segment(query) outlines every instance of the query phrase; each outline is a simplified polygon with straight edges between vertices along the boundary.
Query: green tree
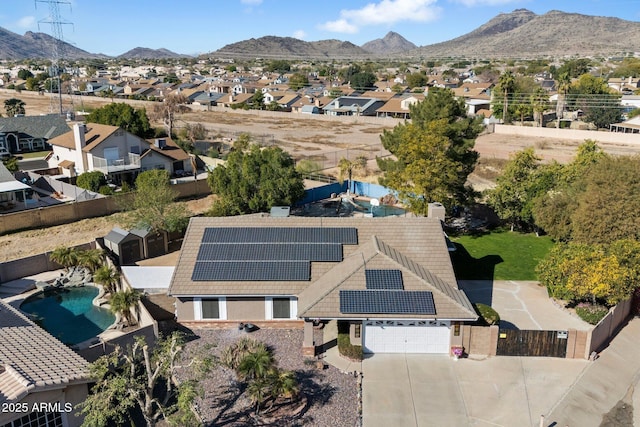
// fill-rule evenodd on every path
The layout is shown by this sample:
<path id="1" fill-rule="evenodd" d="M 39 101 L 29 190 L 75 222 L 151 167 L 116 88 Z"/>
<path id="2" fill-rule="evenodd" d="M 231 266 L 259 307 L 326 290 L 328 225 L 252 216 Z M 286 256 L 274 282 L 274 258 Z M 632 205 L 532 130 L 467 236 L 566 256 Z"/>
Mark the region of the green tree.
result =
<path id="1" fill-rule="evenodd" d="M 171 232 L 184 230 L 188 223 L 189 215 L 185 205 L 180 203 L 174 203 L 178 193 L 171 187 L 169 173 L 164 170 L 147 170 L 139 174 L 135 182 L 136 189 L 130 221 L 137 227 L 150 230 L 155 232 L 162 231 L 167 231 Z"/>
<path id="2" fill-rule="evenodd" d="M 13 117 L 19 114 L 25 115 L 25 102 L 19 99 L 15 98 L 11 98 L 4 101 L 4 105 L 5 111 L 8 117 Z"/>
<path id="3" fill-rule="evenodd" d="M 414 73 L 411 73 L 406 76 L 406 81 L 409 88 L 412 89 L 418 87 L 425 87 L 428 82 L 428 80 L 425 74 L 418 72 Z"/>
<path id="4" fill-rule="evenodd" d="M 237 369 L 238 375 L 241 380 L 251 380 L 265 378 L 275 363 L 271 354 L 266 348 L 260 348 L 255 351 L 248 354 L 242 359 Z"/>
<path id="5" fill-rule="evenodd" d="M 400 123 L 391 131 L 385 130 L 381 138 L 384 147 L 394 155 L 395 159 L 377 159 L 379 167 L 384 173 L 379 183 L 399 192 L 400 199 L 416 214 L 427 214 L 428 202 L 439 202 L 450 208 L 455 205 L 466 204 L 473 191 L 465 185 L 468 175 L 473 171 L 479 154 L 473 149 L 475 140 L 482 128 L 481 120 L 467 117 L 464 101 L 455 98 L 452 91 L 447 89 L 431 88 L 425 100 L 410 106 L 411 122 Z"/>
<path id="6" fill-rule="evenodd" d="M 26 69 L 20 69 L 17 75 L 18 79 L 25 80 L 34 77 L 33 73 L 30 71 Z"/>
<path id="7" fill-rule="evenodd" d="M 489 192 L 488 202 L 501 219 L 509 223 L 512 231 L 521 224 L 531 224 L 533 220 L 531 209 L 532 202 L 536 195 L 533 183 L 541 159 L 534 154 L 534 148 L 530 147 L 514 154 L 506 165 L 502 174 L 497 177 L 497 186 Z"/>
<path id="8" fill-rule="evenodd" d="M 577 181 L 575 187 L 584 190 L 576 194 L 577 207 L 571 216 L 572 223 L 577 225 L 572 228 L 572 237 L 575 241 L 587 243 L 608 243 L 616 240 L 627 239 L 640 240 L 640 181 L 637 174 L 640 169 L 640 157 L 607 157 L 589 167 L 588 172 Z"/>
<path id="9" fill-rule="evenodd" d="M 509 94 L 513 94 L 515 87 L 516 81 L 515 77 L 511 71 L 506 71 L 500 76 L 496 90 L 500 91 L 503 95 L 503 123 L 508 123 L 510 119 L 508 114 L 509 98 Z"/>
<path id="10" fill-rule="evenodd" d="M 567 72 L 563 72 L 558 75 L 557 87 L 558 93 L 558 97 L 556 113 L 557 120 L 556 127 L 559 128 L 560 126 L 560 121 L 563 117 L 566 106 L 566 100 L 568 91 L 571 85 L 571 77 Z"/>
<path id="11" fill-rule="evenodd" d="M 376 81 L 376 77 L 373 73 L 369 72 L 361 72 L 355 74 L 351 76 L 350 83 L 351 88 L 362 91 L 369 90 L 373 88 Z"/>
<path id="12" fill-rule="evenodd" d="M 590 74 L 584 74 L 573 84 L 569 90 L 571 97 L 571 104 L 574 109 L 581 109 L 584 113 L 584 120 L 593 123 L 599 128 L 608 128 L 610 124 L 622 121 L 620 106 L 620 95 L 613 93 L 603 78 L 597 77 Z"/>
<path id="13" fill-rule="evenodd" d="M 580 58 L 578 59 L 573 59 L 565 61 L 557 70 L 558 75 L 566 73 L 569 78 L 577 78 L 582 75 L 586 74 L 590 71 L 591 59 Z"/>
<path id="14" fill-rule="evenodd" d="M 76 262 L 78 266 L 83 267 L 87 269 L 92 273 L 96 271 L 103 263 L 104 254 L 101 249 L 89 249 L 87 250 L 78 251 L 77 256 L 77 260 Z"/>
<path id="15" fill-rule="evenodd" d="M 135 309 L 140 298 L 140 294 L 135 290 L 129 289 L 127 290 L 119 291 L 112 294 L 109 300 L 110 310 L 115 314 L 119 314 L 124 322 L 126 326 L 131 326 L 136 324 L 136 321 L 131 311 L 133 309 Z"/>
<path id="16" fill-rule="evenodd" d="M 208 182 L 213 193 L 218 195 L 220 199 L 215 202 L 210 213 L 215 216 L 227 216 L 268 211 L 271 207 L 281 205 L 291 205 L 304 196 L 304 187 L 302 178 L 295 168 L 294 162 L 290 155 L 278 147 L 269 147 L 262 149 L 254 143 L 247 152 L 235 150 L 229 154 L 226 164 L 217 167 L 208 175 Z"/>
<path id="17" fill-rule="evenodd" d="M 96 123 L 120 127 L 126 131 L 143 138 L 151 137 L 152 132 L 145 109 L 136 109 L 125 103 L 112 103 L 96 109 L 87 116 L 87 122 L 92 123 Z"/>
<path id="18" fill-rule="evenodd" d="M 78 256 L 78 251 L 74 248 L 60 246 L 62 247 L 58 247 L 51 252 L 49 256 L 50 260 L 60 265 L 67 270 L 71 267 L 76 265 Z"/>
<path id="19" fill-rule="evenodd" d="M 29 77 L 25 82 L 25 86 L 26 90 L 32 91 L 36 91 L 40 90 L 40 83 L 37 79 L 33 77 Z"/>
<path id="20" fill-rule="evenodd" d="M 543 121 L 544 111 L 548 108 L 549 104 L 549 97 L 546 91 L 542 88 L 538 87 L 530 97 L 531 106 L 534 114 L 534 119 L 539 127 L 543 127 Z"/>
<path id="21" fill-rule="evenodd" d="M 290 89 L 297 91 L 309 85 L 309 81 L 307 75 L 300 73 L 294 73 L 289 79 L 288 84 Z"/>
<path id="22" fill-rule="evenodd" d="M 78 187 L 94 192 L 98 192 L 101 186 L 106 185 L 106 178 L 103 172 L 97 171 L 92 171 L 90 172 L 85 172 L 81 174 L 77 177 L 76 184 Z"/>
<path id="23" fill-rule="evenodd" d="M 264 107 L 264 95 L 262 91 L 261 90 L 257 90 L 254 94 L 251 99 L 251 102 L 252 108 L 262 110 Z"/>
<path id="24" fill-rule="evenodd" d="M 354 160 L 350 160 L 344 157 L 340 159 L 338 163 L 339 175 L 339 181 L 344 181 L 345 176 L 348 180 L 350 186 L 351 185 L 353 172 L 357 170 L 365 170 L 368 160 L 366 156 L 360 155 L 355 158 Z"/>
<path id="25" fill-rule="evenodd" d="M 291 65 L 289 61 L 283 60 L 272 60 L 274 61 L 270 61 L 266 68 L 266 70 L 270 72 L 285 73 L 290 71 L 291 69 Z"/>
<path id="26" fill-rule="evenodd" d="M 98 268 L 95 272 L 93 276 L 93 280 L 98 284 L 104 287 L 106 292 L 113 294 L 116 290 L 116 286 L 120 281 L 120 274 L 112 267 L 106 264 L 104 264 Z"/>
<path id="27" fill-rule="evenodd" d="M 177 425 L 191 426 L 200 424 L 200 421 L 192 409 L 194 399 L 203 393 L 199 383 L 211 369 L 214 363 L 212 358 L 196 354 L 182 360 L 185 340 L 181 333 L 174 333 L 168 337 L 159 339 L 153 347 L 148 346 L 142 337 L 137 337 L 135 342 L 127 351 L 118 346 L 111 354 L 101 357 L 90 365 L 89 372 L 95 383 L 87 399 L 79 405 L 85 418 L 82 426 L 94 426 L 123 425 L 131 423 L 130 415 L 136 408 L 141 411 L 147 426 L 154 426 L 162 420 Z M 191 379 L 178 382 L 177 373 L 183 369 L 189 367 Z"/>

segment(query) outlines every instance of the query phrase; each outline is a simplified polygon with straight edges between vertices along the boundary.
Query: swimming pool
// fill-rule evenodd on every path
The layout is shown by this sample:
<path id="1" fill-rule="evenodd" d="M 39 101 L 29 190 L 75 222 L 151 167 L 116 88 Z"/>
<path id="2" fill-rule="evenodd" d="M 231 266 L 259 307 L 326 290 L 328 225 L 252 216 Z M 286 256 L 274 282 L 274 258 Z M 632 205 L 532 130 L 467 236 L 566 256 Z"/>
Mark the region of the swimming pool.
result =
<path id="1" fill-rule="evenodd" d="M 20 309 L 28 314 L 49 333 L 68 345 L 74 345 L 92 338 L 101 333 L 114 323 L 115 317 L 109 310 L 95 306 L 92 302 L 100 290 L 94 286 L 86 286 L 77 288 L 58 288 L 44 291 L 29 297 L 21 304 Z"/>

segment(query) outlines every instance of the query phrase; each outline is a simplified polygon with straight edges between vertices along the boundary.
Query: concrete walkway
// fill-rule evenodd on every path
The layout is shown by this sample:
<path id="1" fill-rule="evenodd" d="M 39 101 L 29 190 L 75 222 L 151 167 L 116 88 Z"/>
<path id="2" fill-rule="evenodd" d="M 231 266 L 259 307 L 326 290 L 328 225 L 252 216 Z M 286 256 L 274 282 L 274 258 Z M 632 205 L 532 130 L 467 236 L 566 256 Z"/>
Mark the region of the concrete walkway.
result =
<path id="1" fill-rule="evenodd" d="M 640 345 L 638 341 L 640 334 L 640 319 L 634 317 L 614 339 L 608 347 L 600 353 L 599 358 L 588 366 L 576 383 L 554 407 L 546 419 L 546 425 L 577 427 L 598 427 L 602 421 L 603 415 L 609 412 L 629 391 L 633 393 L 632 397 L 635 425 L 640 427 L 640 392 L 638 385 L 640 377 Z"/>
<path id="2" fill-rule="evenodd" d="M 335 367 L 341 371 L 347 373 L 358 372 L 358 373 L 362 372 L 362 362 L 352 362 L 340 356 L 337 344 L 338 329 L 337 328 L 337 320 L 333 320 L 328 322 L 323 329 L 323 345 L 334 343 L 336 344 L 327 349 L 324 354 L 323 359 L 325 362 Z"/>

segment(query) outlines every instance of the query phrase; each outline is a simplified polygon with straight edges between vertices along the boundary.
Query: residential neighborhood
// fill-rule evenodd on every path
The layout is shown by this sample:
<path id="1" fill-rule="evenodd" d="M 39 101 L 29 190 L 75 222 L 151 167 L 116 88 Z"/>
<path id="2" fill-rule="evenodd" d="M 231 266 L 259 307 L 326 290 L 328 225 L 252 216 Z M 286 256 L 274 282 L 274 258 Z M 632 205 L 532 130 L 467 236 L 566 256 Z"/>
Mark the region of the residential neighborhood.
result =
<path id="1" fill-rule="evenodd" d="M 293 37 L 251 37 L 206 53 L 183 55 L 164 49 L 136 48 L 121 56 L 76 51 L 60 37 L 28 32 L 23 36 L 0 30 L 0 427 L 45 426 L 390 426 L 595 426 L 640 427 L 640 179 L 640 53 L 616 48 L 588 53 L 585 46 L 600 46 L 590 38 L 565 44 L 565 53 L 530 55 L 518 33 L 545 47 L 540 29 L 589 22 L 602 38 L 611 25 L 633 40 L 636 21 L 552 11 L 541 14 L 519 9 L 498 15 L 464 36 L 420 48 L 394 32 L 361 46 L 333 39 L 309 43 L 301 30 Z M 317 25 L 318 31 L 340 30 L 355 36 L 374 19 L 404 13 L 400 27 L 435 10 L 391 0 L 340 11 L 338 19 Z M 261 1 L 243 2 L 236 24 L 267 7 Z M 52 58 L 40 57 L 20 45 L 30 38 L 52 50 Z M 49 26 L 63 25 L 58 2 L 50 1 Z M 471 43 L 479 53 L 490 46 L 494 55 L 460 55 Z M 494 11 L 494 5 L 482 4 L 477 10 Z M 210 4 L 198 13 L 215 15 Z"/>

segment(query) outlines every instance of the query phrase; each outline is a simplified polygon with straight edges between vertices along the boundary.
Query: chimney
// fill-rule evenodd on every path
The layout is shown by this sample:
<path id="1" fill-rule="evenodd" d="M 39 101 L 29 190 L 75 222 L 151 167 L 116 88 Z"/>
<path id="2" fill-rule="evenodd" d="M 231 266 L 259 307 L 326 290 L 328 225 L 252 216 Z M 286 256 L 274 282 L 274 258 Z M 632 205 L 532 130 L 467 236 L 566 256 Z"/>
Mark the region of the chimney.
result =
<path id="1" fill-rule="evenodd" d="M 82 150 L 86 144 L 85 136 L 86 130 L 86 124 L 75 124 L 73 127 L 73 132 L 75 147 L 75 168 L 78 174 L 84 173 L 86 170 L 85 164 L 86 165 L 84 152 Z"/>
<path id="2" fill-rule="evenodd" d="M 439 221 L 444 221 L 446 212 L 445 208 L 441 203 L 435 202 L 433 203 L 429 203 L 428 206 L 428 212 L 427 216 L 430 218 L 437 218 L 441 220 Z"/>

